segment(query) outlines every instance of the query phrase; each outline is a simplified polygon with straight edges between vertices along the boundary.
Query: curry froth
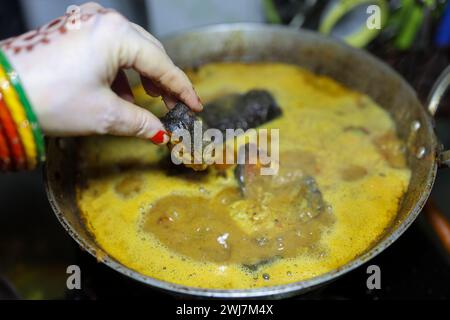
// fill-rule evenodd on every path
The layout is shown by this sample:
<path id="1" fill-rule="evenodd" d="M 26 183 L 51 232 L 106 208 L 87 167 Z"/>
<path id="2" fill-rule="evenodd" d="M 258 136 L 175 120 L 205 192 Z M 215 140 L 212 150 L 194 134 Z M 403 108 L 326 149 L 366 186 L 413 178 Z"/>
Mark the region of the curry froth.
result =
<path id="1" fill-rule="evenodd" d="M 125 265 L 143 274 L 163 280 L 191 286 L 209 288 L 249 288 L 289 283 L 314 277 L 341 266 L 364 252 L 380 237 L 396 216 L 400 200 L 408 186 L 410 176 L 400 140 L 396 136 L 395 125 L 388 113 L 366 96 L 346 88 L 329 78 L 315 75 L 296 66 L 276 63 L 219 63 L 206 65 L 188 74 L 205 103 L 228 93 L 242 93 L 255 88 L 268 90 L 282 109 L 283 115 L 262 127 L 280 129 L 280 174 L 284 175 L 281 187 L 258 196 L 258 200 L 241 197 L 232 169 L 195 172 L 173 167 L 168 162 L 168 150 L 137 139 L 110 137 L 89 137 L 80 141 L 80 182 L 77 195 L 82 214 L 99 245 L 110 255 Z M 306 207 L 303 198 L 317 189 L 326 206 L 322 211 L 304 216 L 299 213 Z M 152 110 L 162 110 L 161 102 L 144 96 L 141 91 L 139 102 Z M 258 180 L 259 185 L 278 183 Z"/>

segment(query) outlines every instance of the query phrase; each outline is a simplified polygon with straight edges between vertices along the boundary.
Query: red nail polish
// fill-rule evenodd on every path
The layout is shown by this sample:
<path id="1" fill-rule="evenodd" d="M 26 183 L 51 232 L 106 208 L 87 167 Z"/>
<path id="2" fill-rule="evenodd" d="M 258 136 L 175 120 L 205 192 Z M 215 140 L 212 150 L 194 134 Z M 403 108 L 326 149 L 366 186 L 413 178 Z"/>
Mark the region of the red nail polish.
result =
<path id="1" fill-rule="evenodd" d="M 150 140 L 155 144 L 162 144 L 165 142 L 166 136 L 167 138 L 169 137 L 167 133 L 163 130 L 159 130 Z"/>

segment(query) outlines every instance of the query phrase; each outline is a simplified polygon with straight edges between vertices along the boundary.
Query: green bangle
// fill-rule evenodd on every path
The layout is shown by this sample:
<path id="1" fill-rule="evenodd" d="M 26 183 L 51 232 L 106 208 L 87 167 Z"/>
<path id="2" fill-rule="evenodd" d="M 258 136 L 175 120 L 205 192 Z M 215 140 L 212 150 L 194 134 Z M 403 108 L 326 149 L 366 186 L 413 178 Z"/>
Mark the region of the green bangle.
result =
<path id="1" fill-rule="evenodd" d="M 38 160 L 42 162 L 45 161 L 45 147 L 43 135 L 41 130 L 36 116 L 34 112 L 23 88 L 18 74 L 15 71 L 2 51 L 0 49 L 0 63 L 3 67 L 12 85 L 16 92 L 23 107 L 25 111 L 26 116 L 29 122 L 32 129 L 34 139 L 36 144 Z"/>

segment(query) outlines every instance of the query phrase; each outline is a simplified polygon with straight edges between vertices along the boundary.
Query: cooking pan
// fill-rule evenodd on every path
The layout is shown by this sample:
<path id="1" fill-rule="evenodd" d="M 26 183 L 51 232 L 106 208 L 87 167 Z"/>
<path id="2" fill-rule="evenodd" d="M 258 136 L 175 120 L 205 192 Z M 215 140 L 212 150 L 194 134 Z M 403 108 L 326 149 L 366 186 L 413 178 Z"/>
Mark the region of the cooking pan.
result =
<path id="1" fill-rule="evenodd" d="M 215 290 L 190 287 L 167 282 L 143 275 L 125 266 L 102 250 L 88 230 L 81 216 L 76 202 L 75 187 L 77 168 L 77 160 L 76 139 L 52 138 L 48 140 L 48 151 L 45 176 L 48 198 L 57 217 L 66 230 L 78 243 L 84 249 L 110 267 L 129 277 L 153 287 L 180 294 L 224 298 L 282 297 L 303 293 L 333 280 L 365 263 L 392 244 L 413 222 L 423 207 L 431 191 L 439 165 L 450 165 L 450 151 L 444 152 L 435 135 L 433 128 L 433 116 L 450 81 L 450 68 L 446 69 L 436 83 L 431 93 L 428 105 L 424 107 L 419 101 L 415 92 L 402 77 L 385 64 L 365 51 L 352 48 L 340 42 L 313 32 L 293 30 L 285 27 L 254 24 L 227 24 L 206 27 L 174 35 L 163 42 L 168 53 L 180 67 L 193 67 L 203 63 L 215 61 L 275 61 L 296 64 L 318 74 L 329 76 L 348 87 L 368 95 L 389 112 L 396 123 L 399 135 L 406 143 L 407 160 L 412 172 L 411 180 L 407 191 L 400 205 L 395 221 L 364 253 L 337 269 L 310 279 L 284 285 L 242 290 Z"/>

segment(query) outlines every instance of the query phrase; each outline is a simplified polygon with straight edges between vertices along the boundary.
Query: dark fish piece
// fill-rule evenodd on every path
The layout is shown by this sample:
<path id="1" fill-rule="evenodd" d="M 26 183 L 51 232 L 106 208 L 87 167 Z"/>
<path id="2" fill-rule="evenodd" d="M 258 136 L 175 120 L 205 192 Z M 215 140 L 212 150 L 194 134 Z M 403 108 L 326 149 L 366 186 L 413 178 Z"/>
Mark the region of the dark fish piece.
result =
<path id="1" fill-rule="evenodd" d="M 194 130 L 196 122 L 201 125 L 202 133 L 201 131 L 201 135 L 207 128 L 202 120 L 188 107 L 182 103 L 177 103 L 167 114 L 160 119 L 164 126 L 167 131 L 172 134 L 179 130 L 187 130 L 191 136 L 190 145 L 191 150 L 190 159 L 193 160 L 195 156 L 195 150 L 196 152 L 194 137 Z M 187 155 L 180 155 L 176 154 L 180 161 L 184 163 L 189 167 L 197 171 L 205 170 L 207 167 L 207 165 L 202 163 L 198 164 L 186 164 L 185 160 Z M 181 141 L 175 141 L 174 142 L 172 138 L 168 145 L 171 150 L 175 145 L 179 143 L 184 143 Z M 202 139 L 202 148 L 205 147 L 205 143 Z M 202 155 L 200 152 L 198 156 L 201 160 Z M 199 149 L 200 151 L 204 149 Z"/>
<path id="2" fill-rule="evenodd" d="M 227 129 L 241 129 L 246 130 L 250 128 L 255 128 L 281 115 L 282 111 L 270 93 L 265 90 L 251 90 L 244 94 L 230 94 L 222 97 L 206 105 L 205 109 L 201 112 L 196 114 L 188 107 L 181 103 L 177 103 L 174 108 L 161 118 L 162 123 L 169 132 L 173 132 L 179 129 L 187 129 L 193 137 L 194 125 L 195 121 L 203 121 L 202 126 L 203 132 L 208 128 L 215 128 L 224 131 Z"/>
<path id="3" fill-rule="evenodd" d="M 251 128 L 255 128 L 281 115 L 282 111 L 269 91 L 256 89 L 251 90 L 244 94 L 228 94 L 206 105 L 204 109 L 199 115 L 208 127 L 218 129 L 225 132 L 225 129 L 243 129 L 244 131 Z"/>
<path id="4" fill-rule="evenodd" d="M 167 114 L 160 119 L 164 126 L 166 130 L 170 133 L 174 132 L 179 129 L 184 129 L 188 130 L 191 134 L 192 137 L 194 133 L 194 125 L 195 121 L 201 121 L 201 119 L 187 106 L 182 103 L 177 103 Z M 206 128 L 203 129 L 206 130 Z"/>
<path id="5" fill-rule="evenodd" d="M 257 127 L 281 115 L 281 110 L 272 96 L 267 90 L 251 90 L 244 94 L 230 94 L 222 97 L 208 104 L 202 112 L 196 114 L 188 107 L 182 103 L 177 103 L 161 120 L 165 128 L 170 134 L 180 129 L 185 129 L 190 133 L 191 141 L 191 158 L 193 159 L 195 155 L 194 140 L 194 125 L 196 121 L 200 121 L 203 134 L 209 128 L 216 128 L 223 132 L 227 129 L 241 129 L 245 130 Z M 186 165 L 197 170 L 203 170 L 207 168 L 207 164 L 198 164 L 194 165 Z M 168 145 L 171 150 L 178 142 L 170 141 Z M 202 151 L 210 142 L 202 140 Z"/>

